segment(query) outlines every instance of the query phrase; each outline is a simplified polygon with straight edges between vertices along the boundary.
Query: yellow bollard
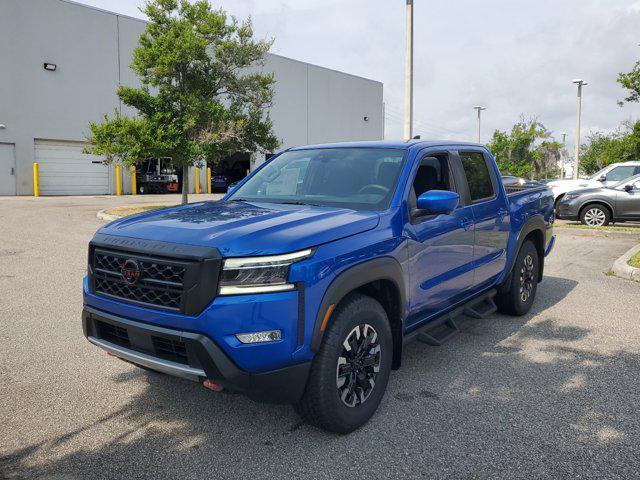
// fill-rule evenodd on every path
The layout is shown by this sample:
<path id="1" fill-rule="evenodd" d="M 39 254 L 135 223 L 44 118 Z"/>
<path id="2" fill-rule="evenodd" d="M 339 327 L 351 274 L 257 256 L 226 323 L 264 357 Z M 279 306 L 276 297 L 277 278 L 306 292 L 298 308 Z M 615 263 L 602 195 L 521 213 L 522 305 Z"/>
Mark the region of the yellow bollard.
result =
<path id="1" fill-rule="evenodd" d="M 206 177 L 207 185 L 207 193 L 209 194 L 213 193 L 211 191 L 211 168 L 209 167 L 207 167 L 207 173 Z"/>
<path id="2" fill-rule="evenodd" d="M 39 167 L 38 163 L 34 163 L 33 166 L 33 179 L 34 197 L 38 197 L 40 196 L 39 189 Z"/>
<path id="3" fill-rule="evenodd" d="M 195 193 L 198 194 L 200 193 L 200 182 L 199 173 L 200 175 L 199 169 L 198 167 L 195 167 Z"/>
<path id="4" fill-rule="evenodd" d="M 131 194 L 136 196 L 137 192 L 137 186 L 136 171 L 136 167 L 134 164 L 131 168 Z"/>
<path id="5" fill-rule="evenodd" d="M 121 194 L 122 189 L 121 178 L 121 173 L 120 166 L 116 166 L 115 170 L 116 180 L 116 196 L 120 196 Z"/>

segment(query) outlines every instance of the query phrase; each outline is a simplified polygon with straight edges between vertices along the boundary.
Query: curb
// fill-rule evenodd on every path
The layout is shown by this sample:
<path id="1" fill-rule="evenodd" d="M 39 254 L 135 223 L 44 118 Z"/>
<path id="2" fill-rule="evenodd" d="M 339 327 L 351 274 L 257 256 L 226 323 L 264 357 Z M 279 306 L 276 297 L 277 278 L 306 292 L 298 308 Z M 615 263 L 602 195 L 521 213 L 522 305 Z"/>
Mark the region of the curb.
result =
<path id="1" fill-rule="evenodd" d="M 122 218 L 121 216 L 112 215 L 106 213 L 106 210 L 101 210 L 97 212 L 97 218 L 104 221 L 108 221 L 108 222 L 116 220 Z"/>
<path id="2" fill-rule="evenodd" d="M 640 268 L 635 268 L 631 266 L 627 263 L 636 253 L 640 252 L 640 244 L 632 248 L 614 262 L 612 269 L 612 273 L 617 276 L 623 278 L 640 282 Z"/>

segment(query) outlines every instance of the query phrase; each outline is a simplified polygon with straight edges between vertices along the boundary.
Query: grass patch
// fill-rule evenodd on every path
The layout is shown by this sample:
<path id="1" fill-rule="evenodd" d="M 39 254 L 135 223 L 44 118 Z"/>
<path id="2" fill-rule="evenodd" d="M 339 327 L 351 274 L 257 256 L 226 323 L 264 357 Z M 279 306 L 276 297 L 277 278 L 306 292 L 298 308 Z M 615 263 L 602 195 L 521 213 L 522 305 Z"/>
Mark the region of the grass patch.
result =
<path id="1" fill-rule="evenodd" d="M 105 210 L 106 214 L 122 217 L 124 217 L 137 214 L 156 210 L 163 209 L 175 206 L 175 204 L 163 204 L 159 205 L 136 205 L 117 207 Z"/>
<path id="2" fill-rule="evenodd" d="M 578 224 L 555 224 L 553 228 L 565 228 L 574 229 L 604 231 L 618 231 L 635 233 L 640 234 L 640 227 L 620 226 L 612 226 L 612 225 L 601 227 L 591 227 L 586 225 Z"/>
<path id="3" fill-rule="evenodd" d="M 637 252 L 628 262 L 628 264 L 632 267 L 636 268 L 640 268 L 640 252 Z"/>

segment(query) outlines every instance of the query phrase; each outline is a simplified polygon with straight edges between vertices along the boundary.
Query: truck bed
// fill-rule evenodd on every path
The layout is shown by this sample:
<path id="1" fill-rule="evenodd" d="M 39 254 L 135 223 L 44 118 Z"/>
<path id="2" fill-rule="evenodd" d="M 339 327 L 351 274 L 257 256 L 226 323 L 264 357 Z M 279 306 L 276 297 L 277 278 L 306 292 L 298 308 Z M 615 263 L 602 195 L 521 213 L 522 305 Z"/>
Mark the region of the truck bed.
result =
<path id="1" fill-rule="evenodd" d="M 510 185 L 508 186 L 504 186 L 506 194 L 509 196 L 515 194 L 526 191 L 531 191 L 540 189 L 544 189 L 549 188 L 544 185 Z"/>

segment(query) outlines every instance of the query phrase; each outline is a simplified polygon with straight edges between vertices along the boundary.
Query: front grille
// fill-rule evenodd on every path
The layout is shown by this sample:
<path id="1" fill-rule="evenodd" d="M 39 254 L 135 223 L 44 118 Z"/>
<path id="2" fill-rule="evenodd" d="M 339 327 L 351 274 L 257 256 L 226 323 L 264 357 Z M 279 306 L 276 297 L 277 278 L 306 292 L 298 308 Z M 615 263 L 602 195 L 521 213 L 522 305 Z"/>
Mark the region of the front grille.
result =
<path id="1" fill-rule="evenodd" d="M 222 259 L 217 249 L 207 247 L 186 245 L 167 242 L 125 238 L 100 234 L 96 234 L 89 247 L 89 289 L 91 293 L 104 297 L 149 308 L 194 316 L 200 314 L 206 306 L 212 302 L 216 294 Z"/>
<path id="2" fill-rule="evenodd" d="M 184 364 L 188 364 L 187 352 L 185 343 L 181 341 L 173 339 L 160 337 L 156 336 L 152 336 L 151 338 L 155 353 L 159 357 L 168 360 Z"/>
<path id="3" fill-rule="evenodd" d="M 138 255 L 134 256 L 118 252 L 111 252 L 95 249 L 93 261 L 94 291 L 100 295 L 129 301 L 138 304 L 180 312 L 184 290 L 184 281 L 187 264 L 169 260 L 147 257 Z M 139 268 L 139 277 L 134 285 L 128 284 L 124 279 L 122 273 L 122 266 L 129 260 L 135 260 Z"/>
<path id="4" fill-rule="evenodd" d="M 101 321 L 97 321 L 96 324 L 99 337 L 110 342 L 121 346 L 126 348 L 130 348 L 130 341 L 127 330 L 121 327 L 109 324 Z"/>
<path id="5" fill-rule="evenodd" d="M 180 308 L 181 294 L 180 290 L 170 289 L 164 290 L 134 286 L 108 279 L 95 278 L 95 289 L 96 293 L 107 296 L 125 299 L 138 303 L 153 306 L 161 306 L 165 308 L 178 311 Z"/>

